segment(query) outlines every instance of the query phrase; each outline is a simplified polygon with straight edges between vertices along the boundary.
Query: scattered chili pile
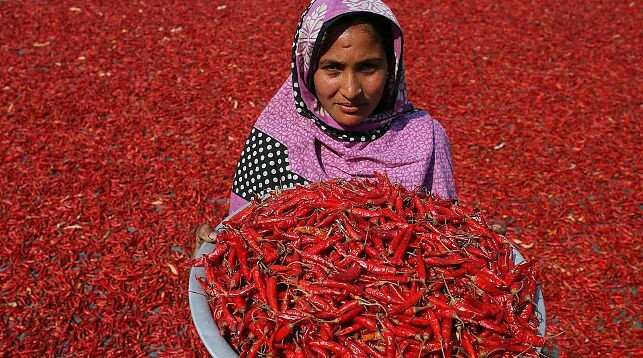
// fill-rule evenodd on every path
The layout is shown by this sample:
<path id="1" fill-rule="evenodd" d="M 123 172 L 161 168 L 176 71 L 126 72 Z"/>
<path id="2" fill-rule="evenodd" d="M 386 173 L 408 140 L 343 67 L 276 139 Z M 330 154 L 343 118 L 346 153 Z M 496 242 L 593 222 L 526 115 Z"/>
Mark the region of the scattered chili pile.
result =
<path id="1" fill-rule="evenodd" d="M 145 356 L 202 357 L 205 351 L 191 320 L 187 300 L 188 266 L 183 263 L 193 250 L 194 230 L 203 222 L 218 223 L 225 217 L 232 176 L 245 139 L 254 120 L 288 74 L 292 36 L 299 16 L 309 1 L 264 0 L 30 1 L 0 0 L 0 348 L 9 356 Z M 535 268 L 546 299 L 548 340 L 542 352 L 551 357 L 636 357 L 643 356 L 642 253 L 641 106 L 642 3 L 634 1 L 388 0 L 405 32 L 405 59 L 410 100 L 436 117 L 445 127 L 451 141 L 457 189 L 462 205 L 484 208 L 485 217 L 507 223 L 507 236 L 526 258 L 538 258 Z"/>
<path id="2" fill-rule="evenodd" d="M 512 247 L 504 237 L 492 231 L 480 214 L 417 190 L 409 191 L 376 173 L 377 181 L 357 180 L 332 180 L 274 193 L 263 200 L 256 200 L 225 222 L 217 237 L 215 250 L 197 259 L 196 264 L 205 266 L 205 276 L 198 279 L 211 300 L 215 320 L 222 333 L 243 357 L 270 356 L 295 356 L 392 357 L 450 356 L 454 355 L 511 357 L 516 355 L 537 356 L 535 348 L 543 346 L 546 339 L 538 334 L 538 317 L 535 301 L 537 285 L 532 261 L 514 265 Z"/>

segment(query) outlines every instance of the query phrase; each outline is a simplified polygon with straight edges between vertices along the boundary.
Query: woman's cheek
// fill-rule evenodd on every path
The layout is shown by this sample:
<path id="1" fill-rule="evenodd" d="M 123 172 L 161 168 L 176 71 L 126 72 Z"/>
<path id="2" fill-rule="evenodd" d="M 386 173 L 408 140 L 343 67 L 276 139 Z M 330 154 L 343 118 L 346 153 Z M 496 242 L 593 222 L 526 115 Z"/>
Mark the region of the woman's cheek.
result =
<path id="1" fill-rule="evenodd" d="M 314 77 L 314 85 L 317 97 L 321 99 L 323 97 L 327 97 L 331 92 L 330 88 L 332 87 L 332 80 L 329 76 L 322 74 L 318 74 L 316 73 Z"/>
<path id="2" fill-rule="evenodd" d="M 383 74 L 378 74 L 369 78 L 369 85 L 373 92 L 377 93 L 381 96 L 383 93 L 386 86 L 386 75 L 385 73 Z"/>

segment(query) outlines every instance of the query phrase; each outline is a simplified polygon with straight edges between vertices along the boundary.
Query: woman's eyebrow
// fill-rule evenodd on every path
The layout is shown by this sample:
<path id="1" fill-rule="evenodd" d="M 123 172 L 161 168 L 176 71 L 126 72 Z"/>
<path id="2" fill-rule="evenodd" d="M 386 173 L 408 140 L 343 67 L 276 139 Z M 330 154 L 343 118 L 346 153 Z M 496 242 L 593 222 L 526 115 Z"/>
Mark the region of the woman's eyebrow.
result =
<path id="1" fill-rule="evenodd" d="M 326 58 L 328 59 L 324 59 L 320 61 L 320 63 L 324 63 L 337 64 L 342 64 L 342 62 L 338 60 L 330 59 Z"/>
<path id="2" fill-rule="evenodd" d="M 372 57 L 374 58 L 369 58 L 361 60 L 357 63 L 372 63 L 379 64 L 384 62 L 385 60 L 385 59 L 378 57 Z"/>
<path id="3" fill-rule="evenodd" d="M 358 61 L 357 64 L 381 64 L 385 62 L 386 61 L 382 58 L 378 57 L 371 57 L 373 58 L 368 58 Z M 345 65 L 345 63 L 341 61 L 332 59 L 322 59 L 319 64 L 320 66 L 325 65 L 341 65 L 341 66 Z"/>

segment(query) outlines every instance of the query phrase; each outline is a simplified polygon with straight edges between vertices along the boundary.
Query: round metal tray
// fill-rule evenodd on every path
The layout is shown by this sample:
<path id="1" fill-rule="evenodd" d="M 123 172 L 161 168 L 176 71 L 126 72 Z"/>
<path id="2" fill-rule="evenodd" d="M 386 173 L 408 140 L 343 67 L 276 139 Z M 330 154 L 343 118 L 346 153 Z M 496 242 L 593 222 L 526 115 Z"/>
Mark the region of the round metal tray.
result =
<path id="1" fill-rule="evenodd" d="M 216 358 L 238 358 L 238 355 L 229 343 L 222 336 L 213 318 L 212 312 L 204 290 L 195 278 L 196 276 L 203 277 L 205 274 L 203 267 L 193 267 L 190 272 L 189 287 L 189 302 L 192 318 L 198 333 L 209 353 Z M 538 285 L 536 299 L 536 308 L 540 321 L 538 329 L 543 337 L 546 331 L 546 314 L 543 296 L 540 286 Z M 210 252 L 216 246 L 209 243 L 204 243 L 198 253 L 197 257 Z M 517 264 L 525 260 L 514 246 L 514 262 Z"/>

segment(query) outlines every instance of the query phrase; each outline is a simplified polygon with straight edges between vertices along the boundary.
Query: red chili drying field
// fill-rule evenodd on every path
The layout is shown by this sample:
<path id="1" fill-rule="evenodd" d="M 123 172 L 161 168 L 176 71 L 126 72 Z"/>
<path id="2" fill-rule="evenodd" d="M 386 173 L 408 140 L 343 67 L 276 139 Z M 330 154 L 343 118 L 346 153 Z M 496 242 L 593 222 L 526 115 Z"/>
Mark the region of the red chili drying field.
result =
<path id="1" fill-rule="evenodd" d="M 255 118 L 288 74 L 292 36 L 299 16 L 308 1 L 86 1 L 5 1 L 0 1 L 0 226 L 2 241 L 0 260 L 0 351 L 11 356 L 203 356 L 206 352 L 191 321 L 187 300 L 188 268 L 185 262 L 193 248 L 195 227 L 206 221 L 217 223 L 225 217 L 230 185 L 242 145 Z M 464 205 L 481 207 L 489 218 L 505 220 L 509 228 L 507 235 L 528 259 L 536 259 L 547 306 L 548 356 L 639 356 L 643 354 L 642 285 L 641 68 L 643 11 L 640 2 L 608 0 L 600 1 L 409 1 L 388 1 L 406 32 L 406 58 L 411 100 L 440 120 L 451 138 L 458 192 Z"/>

